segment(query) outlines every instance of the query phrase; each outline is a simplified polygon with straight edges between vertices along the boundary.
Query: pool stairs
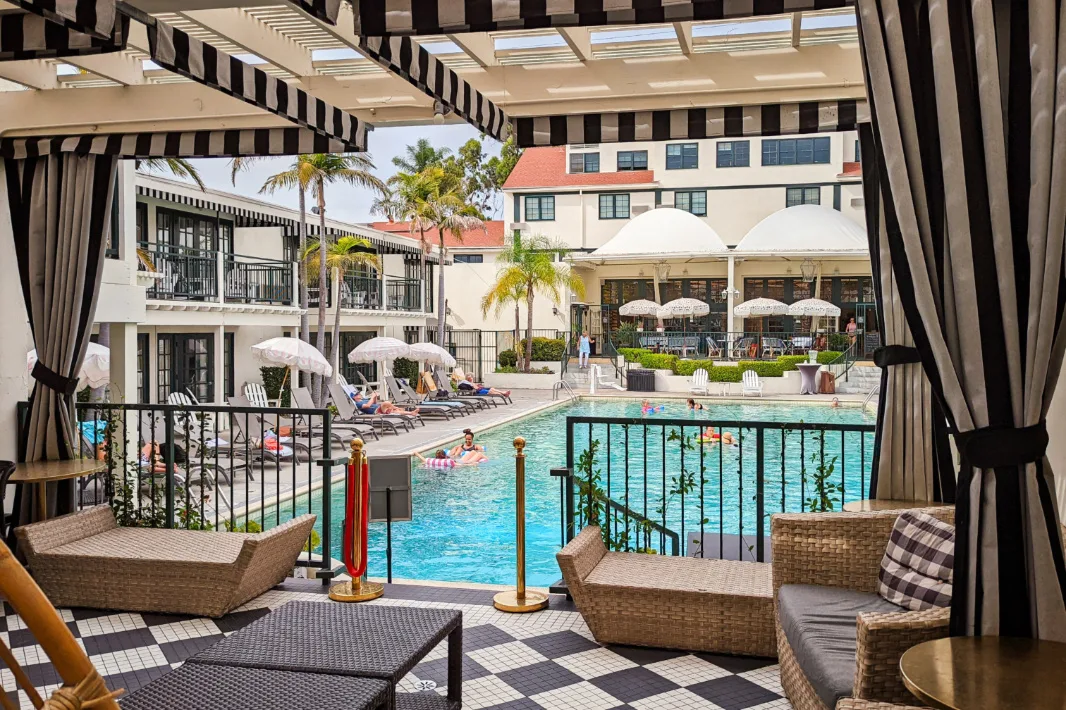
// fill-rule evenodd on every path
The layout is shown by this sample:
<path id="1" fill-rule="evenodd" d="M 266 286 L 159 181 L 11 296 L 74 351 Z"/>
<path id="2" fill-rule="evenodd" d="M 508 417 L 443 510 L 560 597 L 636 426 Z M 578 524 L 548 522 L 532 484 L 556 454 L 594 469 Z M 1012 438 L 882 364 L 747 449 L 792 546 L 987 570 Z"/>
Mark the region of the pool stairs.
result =
<path id="1" fill-rule="evenodd" d="M 875 365 L 863 363 L 852 366 L 845 377 L 838 379 L 836 383 L 836 392 L 850 394 L 868 394 L 881 383 L 881 369 Z"/>

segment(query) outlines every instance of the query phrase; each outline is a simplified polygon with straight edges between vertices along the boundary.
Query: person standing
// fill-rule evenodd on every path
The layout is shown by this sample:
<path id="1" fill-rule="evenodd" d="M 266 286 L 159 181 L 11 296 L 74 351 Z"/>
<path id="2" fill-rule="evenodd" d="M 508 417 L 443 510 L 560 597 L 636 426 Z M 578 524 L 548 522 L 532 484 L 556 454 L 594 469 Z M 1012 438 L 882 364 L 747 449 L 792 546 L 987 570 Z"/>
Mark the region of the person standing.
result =
<path id="1" fill-rule="evenodd" d="M 591 348 L 591 341 L 587 330 L 584 330 L 578 341 L 579 365 L 579 369 L 583 369 L 589 367 L 589 359 Z"/>
<path id="2" fill-rule="evenodd" d="M 851 317 L 846 327 L 846 332 L 849 338 L 849 345 L 854 345 L 856 341 L 857 331 L 857 325 L 854 317 Z"/>

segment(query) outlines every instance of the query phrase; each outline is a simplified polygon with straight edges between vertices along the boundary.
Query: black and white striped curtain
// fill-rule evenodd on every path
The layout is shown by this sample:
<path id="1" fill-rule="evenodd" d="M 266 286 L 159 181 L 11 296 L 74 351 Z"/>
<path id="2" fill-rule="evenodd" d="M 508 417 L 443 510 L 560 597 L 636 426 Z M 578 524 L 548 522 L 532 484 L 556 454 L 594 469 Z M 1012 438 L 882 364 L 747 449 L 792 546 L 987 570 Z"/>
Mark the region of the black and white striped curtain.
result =
<path id="1" fill-rule="evenodd" d="M 118 16 L 116 0 L 10 0 L 16 5 L 27 11 L 38 15 L 57 25 L 101 39 L 110 38 Z"/>
<path id="2" fill-rule="evenodd" d="M 863 183 L 867 230 L 869 237 L 872 273 L 876 295 L 879 325 L 883 345 L 874 352 L 874 359 L 882 373 L 878 402 L 878 421 L 870 486 L 870 497 L 878 499 L 955 502 L 955 473 L 948 437 L 946 418 L 922 366 L 901 301 L 900 288 L 892 269 L 892 261 L 884 215 L 884 203 L 880 189 L 876 148 L 870 123 L 860 125 L 864 170 Z"/>
<path id="3" fill-rule="evenodd" d="M 341 3 L 341 0 L 288 0 L 293 4 L 308 14 L 330 25 L 336 25 Z"/>
<path id="4" fill-rule="evenodd" d="M 1066 83 L 1066 18 L 1058 0 L 948 2 L 923 0 L 858 0 L 862 50 L 872 111 L 885 225 L 900 301 L 926 373 L 949 418 L 962 461 L 957 481 L 955 577 L 951 625 L 954 634 L 1028 636 L 1066 642 L 1066 569 L 1052 470 L 1045 454 L 1048 440 L 1045 416 L 1061 370 L 1066 342 L 1063 308 L 1066 301 Z"/>
<path id="5" fill-rule="evenodd" d="M 72 409 L 80 366 L 85 354 L 94 320 L 110 220 L 117 162 L 112 156 L 61 154 L 19 160 L 7 159 L 0 161 L 14 241 L 19 276 L 39 361 L 32 371 L 34 382 L 22 445 L 26 461 L 70 459 L 77 453 L 77 439 Z M 73 511 L 73 483 L 49 484 L 49 516 Z M 38 492 L 28 490 L 22 498 L 20 521 L 30 521 L 39 509 L 33 498 Z"/>
<path id="6" fill-rule="evenodd" d="M 130 18 L 120 15 L 115 18 L 111 30 L 105 38 L 99 38 L 51 21 L 42 16 L 29 13 L 0 14 L 0 61 L 58 58 L 100 54 L 125 50 Z"/>

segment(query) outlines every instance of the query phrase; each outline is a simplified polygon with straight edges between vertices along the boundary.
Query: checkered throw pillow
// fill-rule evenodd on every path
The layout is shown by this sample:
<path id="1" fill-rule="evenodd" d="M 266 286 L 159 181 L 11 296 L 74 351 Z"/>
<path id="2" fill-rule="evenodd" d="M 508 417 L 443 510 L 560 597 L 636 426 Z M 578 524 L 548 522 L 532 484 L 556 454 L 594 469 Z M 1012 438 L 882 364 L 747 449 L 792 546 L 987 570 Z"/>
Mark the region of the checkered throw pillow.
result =
<path id="1" fill-rule="evenodd" d="M 950 605 L 952 590 L 952 576 L 954 557 L 954 527 L 925 513 L 908 511 L 899 515 L 892 530 L 879 574 L 879 595 L 891 602 L 907 609 L 917 611 Z"/>

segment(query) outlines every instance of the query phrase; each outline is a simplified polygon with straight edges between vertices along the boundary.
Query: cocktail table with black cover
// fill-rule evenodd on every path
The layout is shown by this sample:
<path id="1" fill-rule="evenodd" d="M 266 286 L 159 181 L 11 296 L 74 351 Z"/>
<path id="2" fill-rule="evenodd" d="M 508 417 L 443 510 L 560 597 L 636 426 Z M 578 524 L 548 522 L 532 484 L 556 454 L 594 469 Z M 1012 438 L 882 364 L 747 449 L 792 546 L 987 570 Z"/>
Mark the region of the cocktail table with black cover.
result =
<path id="1" fill-rule="evenodd" d="M 312 673 L 302 673 L 205 664 L 184 664 L 180 668 L 152 681 L 121 701 L 122 710 L 232 710 L 236 708 L 254 708 L 258 710 L 322 710 L 327 707 L 346 708 L 354 710 L 379 710 L 388 707 L 392 694 L 391 685 L 384 680 Z"/>
<path id="2" fill-rule="evenodd" d="M 462 613 L 455 610 L 373 605 L 356 605 L 325 602 L 292 601 L 189 659 L 187 663 L 212 664 L 300 672 L 308 672 L 382 679 L 390 682 L 393 692 L 392 707 L 409 708 L 447 708 L 455 710 L 461 706 L 462 662 Z M 395 685 L 438 644 L 448 637 L 448 676 L 447 699 L 433 693 L 395 694 Z"/>

